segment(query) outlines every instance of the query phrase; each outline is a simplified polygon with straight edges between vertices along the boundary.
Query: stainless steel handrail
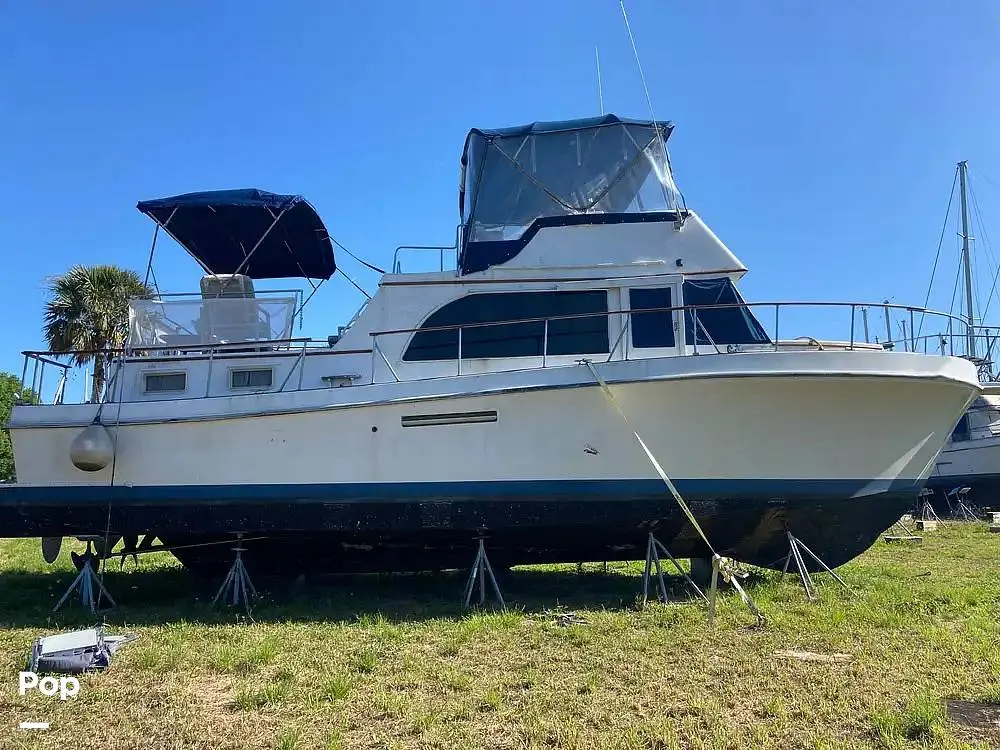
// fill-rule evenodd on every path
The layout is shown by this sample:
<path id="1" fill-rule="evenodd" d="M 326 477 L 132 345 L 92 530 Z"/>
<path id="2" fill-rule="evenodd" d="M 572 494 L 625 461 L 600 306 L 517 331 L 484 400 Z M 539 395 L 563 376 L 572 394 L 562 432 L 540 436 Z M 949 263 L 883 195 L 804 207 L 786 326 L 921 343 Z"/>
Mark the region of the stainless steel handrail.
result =
<path id="1" fill-rule="evenodd" d="M 456 268 L 457 270 L 458 256 L 459 248 L 461 244 L 461 234 L 463 225 L 459 224 L 456 228 L 455 237 L 455 244 L 448 246 L 402 245 L 396 247 L 394 253 L 391 267 L 393 273 L 401 273 L 401 264 L 399 260 L 400 250 L 434 251 L 438 251 L 439 257 L 439 271 L 445 271 L 444 257 L 446 251 L 454 252 Z"/>
<path id="2" fill-rule="evenodd" d="M 866 349 L 872 348 L 872 342 L 858 340 L 856 319 L 861 309 L 883 308 L 888 316 L 889 310 L 899 310 L 910 317 L 909 335 L 898 341 L 888 341 L 881 344 L 883 348 L 892 349 L 900 342 L 908 351 L 915 351 L 918 337 L 913 336 L 912 320 L 915 313 L 947 319 L 950 329 L 956 320 L 961 328 L 968 324 L 957 315 L 906 305 L 886 303 L 796 301 L 791 302 L 758 302 L 722 303 L 703 305 L 684 305 L 634 310 L 618 310 L 543 317 L 535 317 L 422 328 L 389 329 L 371 332 L 374 347 L 388 366 L 389 362 L 379 343 L 379 337 L 422 332 L 457 331 L 458 345 L 456 361 L 457 373 L 462 375 L 463 348 L 463 331 L 468 329 L 527 323 L 543 323 L 543 334 L 542 368 L 548 366 L 550 354 L 548 348 L 550 323 L 554 321 L 600 317 L 623 316 L 625 320 L 608 357 L 609 362 L 622 343 L 633 314 L 664 313 L 691 313 L 686 319 L 691 321 L 696 332 L 693 341 L 685 341 L 685 346 L 690 346 L 693 354 L 698 354 L 699 328 L 716 354 L 733 353 L 749 346 L 758 351 L 763 344 L 726 345 L 724 349 L 712 338 L 698 312 L 716 309 L 729 309 L 774 308 L 774 334 L 769 345 L 776 351 L 789 342 L 782 342 L 778 335 L 781 321 L 781 311 L 790 308 L 836 308 L 849 309 L 851 313 L 849 339 L 840 348 L 853 350 L 862 345 Z M 820 350 L 825 346 L 815 339 L 809 339 Z M 624 359 L 630 359 L 627 345 L 622 354 Z M 371 382 L 376 382 L 376 373 L 373 365 Z M 393 379 L 400 381 L 399 375 L 392 369 Z"/>
<path id="3" fill-rule="evenodd" d="M 370 332 L 370 336 L 375 337 L 407 333 L 447 331 L 462 328 L 487 327 L 503 325 L 597 317 L 626 316 L 642 314 L 717 309 L 745 309 L 759 307 L 780 309 L 794 307 L 826 307 L 849 308 L 853 311 L 852 320 L 856 317 L 857 311 L 863 308 L 882 308 L 888 310 L 900 310 L 911 313 L 920 313 L 946 318 L 967 326 L 967 322 L 960 317 L 952 314 L 916 307 L 887 303 L 794 301 L 792 302 L 761 302 L 721 303 L 702 305 L 691 305 L 582 313 L 554 316 L 504 319 L 480 323 L 467 323 L 444 326 L 391 329 Z M 850 343 L 855 343 L 852 324 L 852 335 Z"/>
<path id="4" fill-rule="evenodd" d="M 609 362 L 625 339 L 633 314 L 668 313 L 689 313 L 684 320 L 693 323 L 696 334 L 693 341 L 684 341 L 698 355 L 699 328 L 716 354 L 734 353 L 744 346 L 759 351 L 761 347 L 771 346 L 776 350 L 787 344 L 779 339 L 782 310 L 793 308 L 832 308 L 851 309 L 850 339 L 840 348 L 853 349 L 863 342 L 870 349 L 870 343 L 857 340 L 856 319 L 859 309 L 896 310 L 908 314 L 910 321 L 909 335 L 881 343 L 884 348 L 893 348 L 900 344 L 910 351 L 915 351 L 919 342 L 923 342 L 925 353 L 929 341 L 938 339 L 943 355 L 945 339 L 968 339 L 970 327 L 966 321 L 957 315 L 905 305 L 885 303 L 794 301 L 790 302 L 752 302 L 685 305 L 635 310 L 619 310 L 503 320 L 426 328 L 414 327 L 370 332 L 372 349 L 332 350 L 328 342 L 311 338 L 298 338 L 185 345 L 161 345 L 102 350 L 81 350 L 69 352 L 39 351 L 23 351 L 25 358 L 20 387 L 25 388 L 29 361 L 35 362 L 30 389 L 41 396 L 45 364 L 57 366 L 66 373 L 72 366 L 50 358 L 77 355 L 97 355 L 122 361 L 131 357 L 154 356 L 158 352 L 184 352 L 209 356 L 211 368 L 216 356 L 232 350 L 282 346 L 274 350 L 288 355 L 299 345 L 295 363 L 282 385 L 282 390 L 298 368 L 300 390 L 303 372 L 303 359 L 308 352 L 336 355 L 371 355 L 371 382 L 375 382 L 380 358 L 396 382 L 402 380 L 379 341 L 380 337 L 421 332 L 458 331 L 457 373 L 461 376 L 466 342 L 463 330 L 522 323 L 542 323 L 542 366 L 547 368 L 553 355 L 547 351 L 551 339 L 549 327 L 553 321 L 618 316 L 625 319 L 609 353 Z M 774 329 L 770 344 L 718 345 L 709 333 L 698 311 L 729 309 L 748 310 L 761 307 L 774 309 Z M 947 319 L 949 333 L 915 336 L 912 323 L 916 313 Z M 970 330 L 996 331 L 993 341 L 1000 339 L 1000 327 L 972 326 Z M 629 347 L 624 345 L 621 356 L 629 360 Z"/>

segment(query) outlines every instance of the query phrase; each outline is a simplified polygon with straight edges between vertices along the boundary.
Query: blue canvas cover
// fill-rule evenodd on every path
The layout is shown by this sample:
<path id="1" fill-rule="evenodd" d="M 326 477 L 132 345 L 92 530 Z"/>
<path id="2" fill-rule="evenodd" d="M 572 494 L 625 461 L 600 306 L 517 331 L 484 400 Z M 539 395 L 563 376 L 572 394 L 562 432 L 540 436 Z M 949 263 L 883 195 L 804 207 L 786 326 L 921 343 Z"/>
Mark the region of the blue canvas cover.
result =
<path id="1" fill-rule="evenodd" d="M 137 209 L 152 219 L 191 254 L 210 273 L 220 274 L 241 273 L 255 279 L 288 278 L 329 279 L 336 269 L 332 243 L 326 228 L 315 210 L 302 196 L 276 194 L 253 188 L 200 192 L 138 202 Z"/>
<path id="2" fill-rule="evenodd" d="M 729 278 L 716 278 L 712 279 L 688 280 L 683 282 L 684 307 L 697 307 L 697 332 L 695 328 L 695 316 L 692 309 L 686 310 L 686 339 L 689 345 L 695 342 L 699 345 L 762 344 L 772 344 L 771 339 Z"/>
<path id="3" fill-rule="evenodd" d="M 459 205 L 463 228 L 459 267 L 461 274 L 478 272 L 503 263 L 519 253 L 535 228 L 542 226 L 637 221 L 658 211 L 662 221 L 679 206 L 665 145 L 673 129 L 672 123 L 627 119 L 611 114 L 600 117 L 556 122 L 542 122 L 504 129 L 473 129 L 468 134 L 462 156 Z"/>

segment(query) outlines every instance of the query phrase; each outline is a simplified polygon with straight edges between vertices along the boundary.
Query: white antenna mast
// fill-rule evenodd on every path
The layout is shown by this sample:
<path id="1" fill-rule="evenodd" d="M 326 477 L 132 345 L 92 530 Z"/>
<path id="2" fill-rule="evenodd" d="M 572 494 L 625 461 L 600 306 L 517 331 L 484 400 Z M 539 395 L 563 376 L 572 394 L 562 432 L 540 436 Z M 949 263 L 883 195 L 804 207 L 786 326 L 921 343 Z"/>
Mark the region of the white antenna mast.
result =
<path id="1" fill-rule="evenodd" d="M 603 101 L 603 93 L 601 77 L 601 73 L 598 47 L 595 45 L 595 52 L 597 76 L 597 80 L 601 115 L 603 116 L 605 113 Z"/>
<path id="2" fill-rule="evenodd" d="M 669 182 L 671 197 L 675 209 L 680 208 L 676 204 L 676 197 L 681 194 L 673 179 L 672 169 L 665 141 L 655 116 L 650 95 L 642 67 L 637 47 L 629 22 L 624 0 L 619 0 L 627 32 L 632 46 L 649 111 L 666 164 L 666 178 Z M 678 227 L 682 226 L 685 218 L 678 210 Z"/>

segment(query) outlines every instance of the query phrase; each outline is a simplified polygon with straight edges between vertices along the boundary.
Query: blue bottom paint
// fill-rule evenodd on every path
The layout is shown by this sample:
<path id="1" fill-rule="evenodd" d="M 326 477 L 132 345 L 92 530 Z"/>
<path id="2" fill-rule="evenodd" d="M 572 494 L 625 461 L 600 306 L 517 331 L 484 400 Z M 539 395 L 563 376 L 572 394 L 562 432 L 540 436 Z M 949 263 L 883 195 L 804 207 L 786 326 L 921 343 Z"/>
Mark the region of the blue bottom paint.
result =
<path id="1" fill-rule="evenodd" d="M 0 491 L 0 535 L 16 537 L 154 534 L 169 546 L 224 542 L 236 531 L 266 538 L 249 542 L 248 558 L 258 570 L 280 572 L 429 570 L 467 565 L 467 547 L 480 532 L 488 535 L 492 558 L 500 565 L 642 558 L 647 535 L 652 529 L 676 557 L 708 556 L 708 552 L 662 481 L 654 479 L 636 480 L 260 485 L 141 487 L 11 487 Z M 791 531 L 833 567 L 859 554 L 914 503 L 922 483 L 909 481 L 875 483 L 870 480 L 679 480 L 674 481 L 717 552 L 753 564 L 779 568 L 787 551 L 786 531 Z M 229 543 L 174 552 L 188 568 L 214 575 L 230 560 Z"/>
<path id="2" fill-rule="evenodd" d="M 660 479 L 615 479 L 611 480 L 554 480 L 369 483 L 255 484 L 144 486 L 74 486 L 30 487 L 16 485 L 0 490 L 0 508 L 13 505 L 24 507 L 36 504 L 47 506 L 101 505 L 125 503 L 174 505 L 211 503 L 312 502 L 352 503 L 400 503 L 442 500 L 488 500 L 497 498 L 535 500 L 570 498 L 609 502 L 662 495 L 668 491 Z M 919 490 L 923 485 L 916 479 L 879 480 L 867 479 L 691 479 L 671 479 L 683 497 L 701 500 L 733 501 L 766 499 L 787 500 L 845 499 Z"/>

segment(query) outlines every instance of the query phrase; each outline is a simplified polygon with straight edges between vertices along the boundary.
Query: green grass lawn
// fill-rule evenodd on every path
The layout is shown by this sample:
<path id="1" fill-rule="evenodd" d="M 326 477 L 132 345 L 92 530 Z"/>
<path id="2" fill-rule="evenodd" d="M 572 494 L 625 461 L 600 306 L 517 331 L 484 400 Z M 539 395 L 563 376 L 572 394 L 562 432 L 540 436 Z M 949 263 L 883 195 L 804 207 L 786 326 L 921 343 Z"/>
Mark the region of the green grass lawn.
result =
<path id="1" fill-rule="evenodd" d="M 256 581 L 264 594 L 250 620 L 234 611 L 209 606 L 215 586 L 194 581 L 165 554 L 144 557 L 139 572 L 110 565 L 106 583 L 120 607 L 104 616 L 110 633 L 138 633 L 140 638 L 119 651 L 108 671 L 83 678 L 79 697 L 63 702 L 36 694 L 17 696 L 17 675 L 36 636 L 95 624 L 75 600 L 54 615 L 51 608 L 74 574 L 65 548 L 55 571 L 41 562 L 37 540 L 0 541 L 0 748 L 522 748 L 827 748 L 992 747 L 1000 743 L 1000 729 L 978 729 L 955 721 L 945 699 L 1000 702 L 1000 534 L 989 534 L 985 524 L 953 525 L 926 534 L 922 546 L 879 543 L 840 571 L 853 592 L 818 574 L 821 602 L 809 603 L 793 577 L 766 572 L 748 588 L 768 619 L 761 629 L 733 593 L 723 595 L 715 628 L 708 627 L 705 605 L 683 598 L 679 581 L 672 581 L 679 601 L 636 609 L 642 564 L 588 565 L 582 576 L 571 566 L 517 569 L 503 588 L 510 612 L 466 614 L 460 602 L 465 575 L 361 577 L 302 586 Z M 50 721 L 51 730 L 32 733 L 16 728 L 19 721 Z M 778 653 L 791 650 L 827 655 L 826 660 L 805 660 Z M 568 610 L 584 621 L 563 626 L 557 614 Z"/>

